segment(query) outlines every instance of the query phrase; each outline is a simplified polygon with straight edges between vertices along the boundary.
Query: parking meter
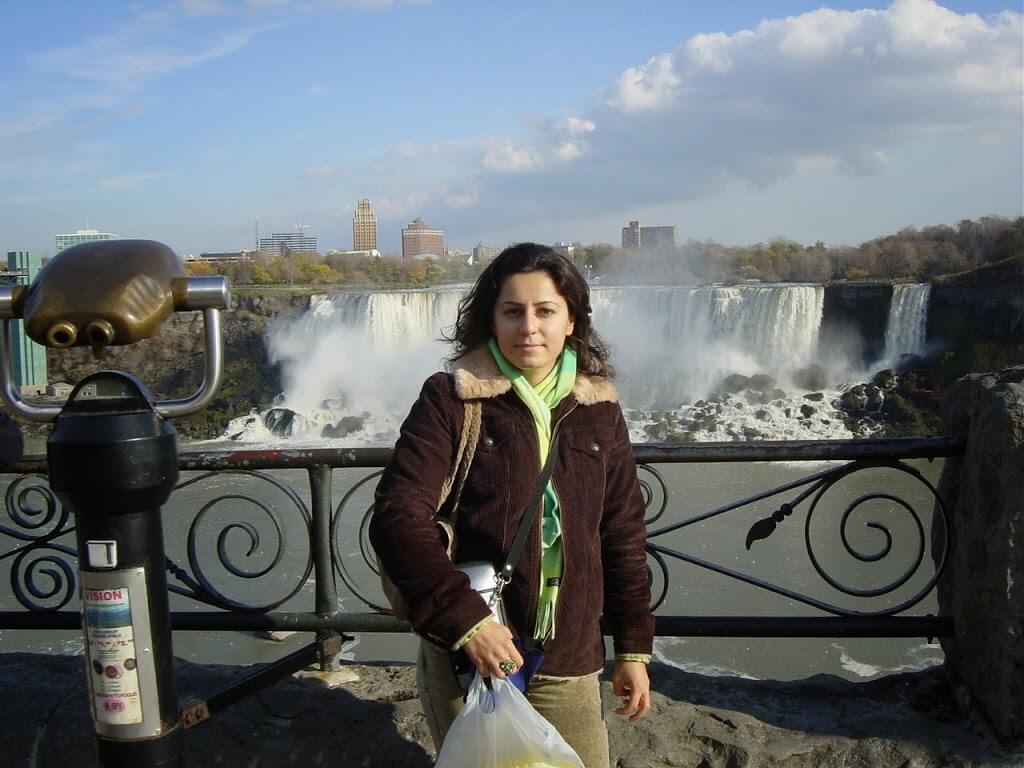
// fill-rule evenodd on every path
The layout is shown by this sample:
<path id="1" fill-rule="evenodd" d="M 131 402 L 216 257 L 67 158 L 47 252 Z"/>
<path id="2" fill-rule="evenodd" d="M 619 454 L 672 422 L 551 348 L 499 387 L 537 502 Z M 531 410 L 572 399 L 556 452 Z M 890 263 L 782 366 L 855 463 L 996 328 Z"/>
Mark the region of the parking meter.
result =
<path id="1" fill-rule="evenodd" d="M 99 765 L 103 768 L 152 768 L 184 765 L 184 742 L 175 686 L 161 511 L 178 479 L 178 451 L 175 431 L 166 419 L 188 415 L 205 407 L 220 385 L 223 367 L 219 312 L 229 305 L 228 283 L 224 277 L 186 277 L 180 258 L 168 247 L 149 240 L 117 240 L 82 244 L 61 252 L 41 270 L 30 286 L 0 286 L 0 396 L 14 412 L 29 420 L 55 423 L 47 444 L 50 485 L 63 504 L 75 515 L 86 666 Z M 25 401 L 14 387 L 11 371 L 11 320 L 23 317 L 26 334 L 50 349 L 89 345 L 99 357 L 106 346 L 130 344 L 159 334 L 160 324 L 174 311 L 204 312 L 205 364 L 204 380 L 194 395 L 181 400 L 155 401 L 144 385 L 128 373 L 106 370 L 81 380 L 63 404 L 41 404 Z"/>

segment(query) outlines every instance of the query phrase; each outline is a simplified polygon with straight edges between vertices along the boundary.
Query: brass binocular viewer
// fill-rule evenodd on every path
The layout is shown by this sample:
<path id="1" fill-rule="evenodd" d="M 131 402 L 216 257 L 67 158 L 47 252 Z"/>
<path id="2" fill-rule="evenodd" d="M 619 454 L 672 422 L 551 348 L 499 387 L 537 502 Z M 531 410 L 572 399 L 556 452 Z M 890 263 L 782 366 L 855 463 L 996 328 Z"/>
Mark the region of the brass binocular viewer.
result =
<path id="1" fill-rule="evenodd" d="M 206 369 L 199 390 L 188 398 L 155 402 L 155 410 L 165 418 L 185 416 L 205 408 L 219 387 L 224 372 L 219 311 L 230 306 L 229 282 L 223 277 L 186 277 L 182 260 L 167 246 L 152 240 L 109 240 L 81 244 L 62 251 L 42 268 L 30 286 L 0 286 L 0 398 L 18 414 L 32 421 L 53 421 L 61 411 L 61 405 L 29 403 L 16 390 L 11 373 L 11 320 L 23 319 L 26 336 L 44 346 L 57 349 L 89 345 L 97 355 L 107 346 L 128 345 L 160 334 L 160 324 L 173 312 L 203 310 Z"/>

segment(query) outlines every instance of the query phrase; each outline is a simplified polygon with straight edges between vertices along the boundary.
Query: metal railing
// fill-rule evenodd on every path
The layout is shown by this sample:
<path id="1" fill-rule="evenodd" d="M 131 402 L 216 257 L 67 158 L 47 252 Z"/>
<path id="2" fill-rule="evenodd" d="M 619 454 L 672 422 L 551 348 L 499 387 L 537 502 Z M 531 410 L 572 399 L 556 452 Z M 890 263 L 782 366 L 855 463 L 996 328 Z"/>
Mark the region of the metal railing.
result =
<path id="1" fill-rule="evenodd" d="M 647 507 L 648 553 L 656 610 L 664 606 L 675 563 L 685 563 L 811 608 L 819 615 L 754 616 L 744 615 L 657 615 L 657 634 L 673 636 L 936 637 L 953 633 L 949 617 L 907 614 L 934 590 L 950 549 L 948 513 L 931 482 L 904 460 L 962 455 L 964 446 L 959 438 L 934 437 L 914 439 L 797 442 L 708 443 L 683 445 L 639 444 L 634 446 Z M 407 631 L 409 626 L 387 614 L 378 593 L 355 574 L 376 574 L 376 564 L 365 533 L 372 508 L 353 506 L 371 493 L 379 471 L 360 477 L 334 504 L 333 469 L 377 469 L 387 464 L 390 449 L 219 450 L 182 453 L 179 466 L 186 474 L 169 505 L 184 492 L 212 478 L 238 477 L 270 489 L 276 500 L 251 490 L 232 490 L 195 503 L 182 556 L 175 557 L 170 539 L 167 566 L 170 591 L 207 609 L 171 611 L 174 630 L 294 630 L 336 634 Z M 64 538 L 73 533 L 73 521 L 47 486 L 45 458 L 28 456 L 8 471 L 19 475 L 6 487 L 4 516 L 0 518 L 0 562 L 9 561 L 11 591 L 18 609 L 0 611 L 0 629 L 74 629 L 81 625 L 77 611 L 66 610 L 76 597 L 77 551 Z M 817 594 L 809 594 L 672 545 L 672 534 L 727 515 L 742 516 L 747 551 L 767 538 L 795 532 L 802 517 L 806 561 L 822 586 L 868 607 L 846 607 Z M 674 519 L 670 490 L 657 466 L 666 464 L 820 461 L 835 462 L 800 479 L 681 519 Z M 891 470 L 922 484 L 935 506 L 924 515 L 905 499 L 882 488 L 855 497 L 838 518 L 838 536 L 845 554 L 868 567 L 901 553 L 911 559 L 907 569 L 868 588 L 848 585 L 830 571 L 828 559 L 817 552 L 812 533 L 814 522 L 836 484 L 855 473 L 880 468 Z M 913 541 L 898 542 L 888 522 L 866 521 L 884 543 L 870 552 L 850 541 L 848 527 L 859 506 L 880 501 L 906 516 Z M 305 469 L 308 479 L 309 502 L 276 472 L 282 469 Z M 311 581 L 315 584 L 312 610 L 285 610 Z M 224 588 L 218 577 L 248 585 L 244 599 Z M 357 597 L 365 610 L 341 610 L 341 597 Z M 275 595 L 259 585 L 271 575 L 276 578 Z M 236 510 L 231 520 L 216 511 L 229 503 Z M 921 576 L 929 548 L 934 570 Z M 775 508 L 767 515 L 755 511 L 766 502 Z M 900 594 L 913 579 L 915 587 L 909 595 Z"/>

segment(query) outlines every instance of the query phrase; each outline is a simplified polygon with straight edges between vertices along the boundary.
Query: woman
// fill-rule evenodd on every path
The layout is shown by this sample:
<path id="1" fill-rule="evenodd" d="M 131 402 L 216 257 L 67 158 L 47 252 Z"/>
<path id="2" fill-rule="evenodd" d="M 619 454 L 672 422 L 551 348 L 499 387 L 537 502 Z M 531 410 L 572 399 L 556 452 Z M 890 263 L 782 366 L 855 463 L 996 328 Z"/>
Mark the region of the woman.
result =
<path id="1" fill-rule="evenodd" d="M 615 712 L 637 721 L 650 707 L 648 672 L 654 624 L 646 569 L 644 509 L 626 425 L 610 377 L 606 348 L 591 328 L 588 286 L 570 261 L 546 246 L 524 243 L 505 249 L 482 273 L 459 307 L 450 372 L 431 375 L 404 423 L 392 459 L 378 486 L 370 536 L 382 565 L 408 603 L 412 625 L 422 636 L 418 674 L 421 701 L 437 748 L 461 707 L 462 696 L 448 652 L 462 649 L 480 675 L 503 678 L 525 663 L 514 637 L 542 641 L 545 657 L 526 694 L 533 706 L 556 727 L 589 768 L 609 765 L 608 740 L 601 707 L 599 677 L 606 656 L 599 621 L 603 614 L 616 648 L 613 692 L 623 700 Z M 446 538 L 433 520 L 442 488 L 456 460 L 467 399 L 482 403 L 480 437 L 458 504 L 455 562 L 483 560 L 502 566 L 538 480 L 556 429 L 558 436 L 553 474 L 545 489 L 542 512 L 503 597 L 508 626 L 494 622 L 488 606 L 446 554 Z"/>

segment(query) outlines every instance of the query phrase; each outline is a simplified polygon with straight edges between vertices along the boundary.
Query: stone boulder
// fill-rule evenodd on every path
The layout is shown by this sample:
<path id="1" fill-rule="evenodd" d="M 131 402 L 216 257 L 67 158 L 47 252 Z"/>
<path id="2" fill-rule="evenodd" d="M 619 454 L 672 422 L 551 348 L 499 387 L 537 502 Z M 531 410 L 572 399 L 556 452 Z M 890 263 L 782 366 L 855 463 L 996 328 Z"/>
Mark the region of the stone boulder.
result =
<path id="1" fill-rule="evenodd" d="M 1024 749 L 1024 490 L 1024 365 L 997 373 L 971 375 L 960 380 L 948 391 L 945 402 L 945 433 L 966 437 L 965 456 L 946 459 L 939 489 L 953 522 L 954 551 L 938 589 L 940 612 L 954 617 L 955 637 L 942 639 L 948 669 L 969 693 L 1002 738 L 1016 749 Z"/>

